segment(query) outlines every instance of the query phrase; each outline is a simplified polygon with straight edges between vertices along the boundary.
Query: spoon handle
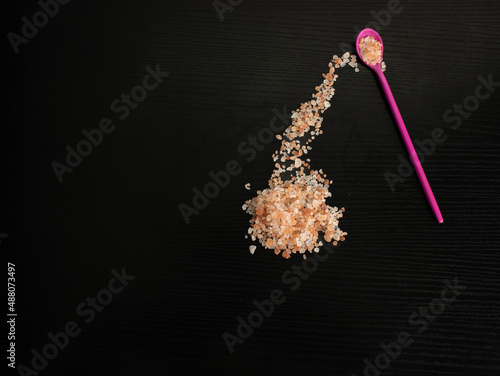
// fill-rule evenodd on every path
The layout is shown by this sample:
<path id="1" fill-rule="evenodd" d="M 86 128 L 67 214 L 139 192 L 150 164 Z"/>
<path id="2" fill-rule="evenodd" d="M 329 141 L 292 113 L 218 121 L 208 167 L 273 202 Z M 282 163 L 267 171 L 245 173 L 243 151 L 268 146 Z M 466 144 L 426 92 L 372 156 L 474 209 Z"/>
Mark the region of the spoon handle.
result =
<path id="1" fill-rule="evenodd" d="M 379 79 L 393 114 L 407 150 L 427 199 L 435 216 L 439 223 L 443 223 L 443 217 L 427 179 L 422 167 L 407 130 L 386 78 L 379 66 L 378 69 L 374 69 Z"/>

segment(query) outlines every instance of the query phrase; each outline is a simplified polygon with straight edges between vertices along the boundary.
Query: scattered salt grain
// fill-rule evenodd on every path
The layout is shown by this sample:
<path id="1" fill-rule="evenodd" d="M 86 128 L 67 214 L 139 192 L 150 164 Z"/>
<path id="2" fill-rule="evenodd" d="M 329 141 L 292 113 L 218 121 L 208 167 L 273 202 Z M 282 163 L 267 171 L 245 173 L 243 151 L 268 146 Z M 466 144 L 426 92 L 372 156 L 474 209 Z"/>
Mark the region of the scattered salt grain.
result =
<path id="1" fill-rule="evenodd" d="M 256 246 L 255 245 L 251 245 L 249 248 L 251 254 L 255 254 L 254 253 L 256 249 Z"/>

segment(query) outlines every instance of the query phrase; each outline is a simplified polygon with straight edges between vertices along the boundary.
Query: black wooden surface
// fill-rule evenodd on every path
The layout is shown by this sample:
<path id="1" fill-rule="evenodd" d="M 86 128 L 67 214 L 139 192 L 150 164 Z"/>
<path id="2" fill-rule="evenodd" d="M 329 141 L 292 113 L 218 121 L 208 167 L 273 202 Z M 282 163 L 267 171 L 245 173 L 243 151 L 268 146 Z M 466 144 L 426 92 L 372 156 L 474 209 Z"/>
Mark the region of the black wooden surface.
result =
<path id="1" fill-rule="evenodd" d="M 409 332 L 413 342 L 380 371 L 380 375 L 500 375 L 499 344 L 499 120 L 500 116 L 498 87 L 454 128 L 442 115 L 474 94 L 480 77 L 500 82 L 499 3 L 495 1 L 400 1 L 401 11 L 380 27 L 388 69 L 386 75 L 413 141 L 426 139 L 439 127 L 448 137 L 424 160 L 424 168 L 444 217 L 443 225 L 435 221 L 414 173 L 390 190 L 383 173 L 397 173 L 400 155 L 407 155 L 375 75 L 367 68 L 340 70 L 332 106 L 324 115 L 324 134 L 315 140 L 310 156 L 315 167 L 323 169 L 333 180 L 331 204 L 347 208 L 339 226 L 350 235 L 294 292 L 281 276 L 304 261 L 300 256 L 285 260 L 260 246 L 252 257 L 247 248 L 252 243 L 244 238 L 250 217 L 240 209 L 243 202 L 265 187 L 273 167 L 271 156 L 279 141 L 268 144 L 249 162 L 237 151 L 240 144 L 269 125 L 274 109 L 289 111 L 309 99 L 334 53 L 342 53 L 341 43 L 353 45 L 356 34 L 392 1 L 282 1 L 246 0 L 220 18 L 211 1 L 140 1 L 69 2 L 26 44 L 21 44 L 17 55 L 7 37 L 9 31 L 20 35 L 24 17 L 30 19 L 41 7 L 34 1 L 2 3 L 3 67 L 1 158 L 3 184 L 0 253 L 6 270 L 8 261 L 16 265 L 16 364 L 31 367 L 32 349 L 42 350 L 50 333 L 61 332 L 68 321 L 76 321 L 81 331 L 39 374 L 44 375 L 148 375 L 157 374 L 286 375 L 375 375 L 364 367 L 382 353 L 381 343 L 393 343 L 401 332 Z M 81 131 L 96 128 L 106 116 L 117 126 L 60 184 L 50 164 L 64 161 L 66 144 L 75 147 L 84 137 Z M 211 179 L 208 172 L 224 170 L 231 159 L 237 161 L 243 170 L 187 225 L 177 206 L 191 203 L 194 188 L 202 189 Z M 255 308 L 252 301 L 268 299 L 274 289 L 281 289 L 286 299 L 231 355 L 222 334 L 237 334 L 237 317 L 246 318 Z M 147 66 L 157 67 L 170 74 L 122 121 L 109 105 L 142 82 Z M 88 325 L 75 307 L 108 286 L 113 268 L 136 276 Z M 411 315 L 440 297 L 447 279 L 467 287 L 418 333 L 422 325 L 409 322 Z M 8 367 L 5 358 L 0 366 L 10 374 L 27 374 Z"/>

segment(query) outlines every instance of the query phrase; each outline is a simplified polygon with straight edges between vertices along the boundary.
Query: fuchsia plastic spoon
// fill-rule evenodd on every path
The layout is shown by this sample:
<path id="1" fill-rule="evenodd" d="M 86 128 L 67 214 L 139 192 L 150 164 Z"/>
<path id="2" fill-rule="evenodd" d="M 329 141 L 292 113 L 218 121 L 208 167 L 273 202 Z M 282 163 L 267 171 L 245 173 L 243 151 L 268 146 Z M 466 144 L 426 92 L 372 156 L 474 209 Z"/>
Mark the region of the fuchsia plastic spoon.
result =
<path id="1" fill-rule="evenodd" d="M 391 109 L 404 142 L 409 154 L 422 187 L 433 212 L 439 223 L 443 223 L 443 218 L 433 193 L 427 179 L 411 140 L 400 113 L 387 81 L 381 69 L 381 64 L 383 53 L 383 43 L 381 37 L 374 29 L 366 28 L 359 33 L 356 42 L 356 48 L 359 58 L 377 74 Z M 361 55 L 359 46 L 361 38 L 369 37 L 368 36 L 372 37 L 381 44 L 381 55 L 380 60 L 377 64 L 371 65 Z"/>

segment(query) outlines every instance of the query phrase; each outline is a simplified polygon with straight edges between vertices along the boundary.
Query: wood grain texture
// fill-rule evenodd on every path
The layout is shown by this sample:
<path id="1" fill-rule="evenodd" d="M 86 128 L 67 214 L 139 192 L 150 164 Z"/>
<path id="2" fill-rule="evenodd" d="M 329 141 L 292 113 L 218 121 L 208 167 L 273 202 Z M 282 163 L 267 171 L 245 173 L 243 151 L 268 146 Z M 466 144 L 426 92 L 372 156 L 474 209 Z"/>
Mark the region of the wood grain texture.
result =
<path id="1" fill-rule="evenodd" d="M 271 156 L 279 141 L 268 144 L 251 161 L 237 151 L 240 144 L 270 124 L 274 109 L 290 111 L 309 98 L 333 54 L 341 53 L 341 43 L 353 44 L 357 32 L 388 6 L 388 1 L 283 1 L 245 0 L 220 20 L 211 1 L 112 1 L 102 3 L 70 2 L 15 55 L 5 35 L 21 31 L 23 15 L 29 18 L 40 8 L 35 1 L 2 5 L 4 88 L 1 94 L 5 117 L 1 127 L 2 215 L 0 233 L 10 234 L 0 242 L 2 260 L 17 264 L 19 318 L 16 361 L 29 366 L 33 347 L 39 350 L 48 342 L 47 333 L 61 331 L 70 319 L 77 322 L 82 330 L 40 375 L 79 375 L 214 374 L 227 375 L 364 375 L 365 358 L 373 363 L 385 344 L 396 341 L 399 333 L 409 332 L 413 341 L 380 375 L 456 375 L 495 376 L 500 374 L 499 306 L 500 239 L 499 234 L 500 112 L 498 87 L 455 127 L 442 116 L 474 93 L 482 77 L 500 83 L 499 3 L 495 1 L 401 1 L 402 11 L 381 28 L 388 80 L 412 139 L 424 141 L 439 127 L 448 136 L 422 163 L 446 222 L 437 225 L 414 173 L 390 190 L 383 173 L 397 173 L 400 155 L 407 155 L 376 77 L 365 67 L 340 70 L 332 106 L 324 115 L 324 134 L 316 139 L 309 157 L 334 180 L 330 204 L 347 207 L 339 226 L 350 235 L 294 292 L 282 276 L 303 261 L 299 256 L 286 261 L 259 247 L 253 257 L 248 251 L 249 241 L 244 238 L 250 217 L 241 210 L 242 203 L 266 186 L 273 167 Z M 59 184 L 50 163 L 64 160 L 66 144 L 74 147 L 83 139 L 82 130 L 96 128 L 103 117 L 110 117 L 117 127 Z M 209 172 L 224 170 L 231 159 L 239 163 L 243 169 L 187 226 L 177 205 L 191 202 L 194 188 L 202 189 L 210 180 Z M 225 331 L 236 335 L 237 317 L 247 317 L 255 308 L 252 301 L 268 299 L 273 290 L 281 289 L 286 299 L 231 355 L 222 336 Z M 112 270 L 124 268 L 136 278 L 88 325 L 75 308 L 107 286 Z M 123 121 L 110 110 L 111 103 L 141 83 L 147 68 L 158 66 L 171 74 Z M 419 334 L 410 316 L 440 297 L 446 282 L 455 279 L 467 287 Z M 243 189 L 249 181 L 253 190 Z"/>

